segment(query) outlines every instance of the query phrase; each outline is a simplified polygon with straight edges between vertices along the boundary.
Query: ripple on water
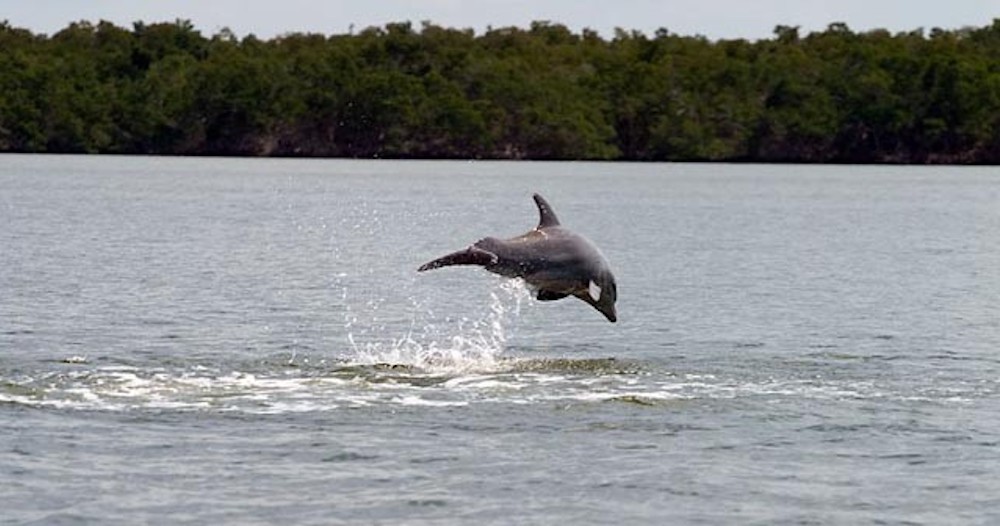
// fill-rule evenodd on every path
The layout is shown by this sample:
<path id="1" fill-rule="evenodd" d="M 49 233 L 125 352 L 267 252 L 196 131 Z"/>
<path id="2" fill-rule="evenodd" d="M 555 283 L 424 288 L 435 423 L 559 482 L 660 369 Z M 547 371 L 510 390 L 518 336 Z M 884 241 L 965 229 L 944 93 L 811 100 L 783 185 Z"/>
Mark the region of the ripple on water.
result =
<path id="1" fill-rule="evenodd" d="M 699 374 L 678 374 L 655 364 L 610 358 L 558 359 L 503 358 L 485 361 L 481 366 L 424 363 L 410 364 L 341 362 L 293 367 L 279 363 L 258 363 L 241 370 L 227 370 L 201 365 L 173 368 L 75 365 L 67 370 L 41 372 L 0 379 L 0 402 L 37 407 L 117 411 L 158 410 L 238 412 L 264 414 L 326 411 L 375 406 L 460 407 L 479 404 L 614 403 L 638 408 L 668 406 L 678 401 L 704 401 L 752 398 L 842 400 L 911 400 L 916 394 L 896 392 L 890 387 L 862 381 L 789 378 L 730 378 Z M 975 393 L 950 391 L 919 393 L 921 400 L 939 403 L 959 403 Z"/>

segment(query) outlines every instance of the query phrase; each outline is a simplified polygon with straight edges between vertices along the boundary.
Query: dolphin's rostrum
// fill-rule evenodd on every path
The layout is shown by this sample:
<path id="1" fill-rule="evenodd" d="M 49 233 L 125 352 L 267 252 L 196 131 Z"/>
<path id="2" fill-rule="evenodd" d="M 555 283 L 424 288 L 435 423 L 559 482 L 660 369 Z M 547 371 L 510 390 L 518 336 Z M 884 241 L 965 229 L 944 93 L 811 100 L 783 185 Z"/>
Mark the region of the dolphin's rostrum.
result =
<path id="1" fill-rule="evenodd" d="M 537 299 L 541 301 L 559 300 L 568 296 L 574 296 L 591 305 L 613 323 L 617 320 L 615 305 L 617 297 L 615 278 L 605 257 L 590 241 L 562 226 L 552 208 L 542 196 L 534 193 L 533 197 L 541 216 L 538 226 L 523 235 L 505 240 L 489 237 L 482 239 L 465 249 L 441 257 L 421 266 L 419 272 L 452 265 L 478 265 L 493 273 L 513 278 L 521 278 L 537 291 Z"/>

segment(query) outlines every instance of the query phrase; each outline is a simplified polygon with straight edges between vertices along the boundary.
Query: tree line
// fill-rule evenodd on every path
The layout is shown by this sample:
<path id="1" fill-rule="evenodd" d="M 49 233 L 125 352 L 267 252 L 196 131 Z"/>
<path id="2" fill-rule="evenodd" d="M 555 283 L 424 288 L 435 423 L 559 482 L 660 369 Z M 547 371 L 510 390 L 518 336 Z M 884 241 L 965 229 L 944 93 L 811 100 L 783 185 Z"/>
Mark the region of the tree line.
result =
<path id="1" fill-rule="evenodd" d="M 589 30 L 576 33 L 559 24 L 538 21 L 527 28 L 490 29 L 482 33 L 427 24 L 394 23 L 346 35 L 288 34 L 268 40 L 236 36 L 227 30 L 205 37 L 189 22 L 137 24 L 128 30 L 108 22 L 77 22 L 50 36 L 0 23 L 0 151 L 152 154 L 428 158 L 567 159 L 804 162 L 1000 163 L 1000 18 L 988 26 L 955 30 L 854 32 L 839 22 L 804 37 L 796 27 L 778 26 L 769 40 L 713 40 L 658 30 L 654 35 L 619 30 L 609 39 Z"/>

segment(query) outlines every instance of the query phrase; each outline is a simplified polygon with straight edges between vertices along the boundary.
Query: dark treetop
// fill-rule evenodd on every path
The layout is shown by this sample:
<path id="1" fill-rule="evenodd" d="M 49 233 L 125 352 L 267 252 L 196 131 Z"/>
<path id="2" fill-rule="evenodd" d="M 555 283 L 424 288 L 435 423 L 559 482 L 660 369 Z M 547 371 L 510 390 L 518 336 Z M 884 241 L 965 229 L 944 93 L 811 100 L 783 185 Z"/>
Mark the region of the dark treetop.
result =
<path id="1" fill-rule="evenodd" d="M 803 37 L 795 27 L 778 26 L 772 40 L 711 40 L 659 31 L 653 36 L 620 30 L 610 40 L 586 30 L 577 35 L 561 25 L 537 22 L 527 29 L 495 28 L 482 34 L 430 25 L 393 24 L 348 35 L 291 34 L 263 42 L 251 35 L 238 40 L 229 30 L 206 38 L 188 22 L 137 24 L 129 31 L 109 23 L 76 23 L 49 37 L 0 23 L 0 151 L 421 158 L 481 158 L 995 163 L 1000 162 L 1000 21 L 984 27 L 894 34 L 881 30 L 856 34 L 841 23 Z"/>

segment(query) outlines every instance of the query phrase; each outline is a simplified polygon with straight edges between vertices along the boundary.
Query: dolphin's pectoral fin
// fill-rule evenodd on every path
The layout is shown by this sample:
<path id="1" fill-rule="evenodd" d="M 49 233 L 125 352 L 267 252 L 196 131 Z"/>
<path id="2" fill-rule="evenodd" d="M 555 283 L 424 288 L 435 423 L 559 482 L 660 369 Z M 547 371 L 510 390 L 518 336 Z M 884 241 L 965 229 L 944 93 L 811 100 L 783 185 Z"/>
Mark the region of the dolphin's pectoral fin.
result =
<path id="1" fill-rule="evenodd" d="M 569 294 L 547 290 L 539 290 L 536 297 L 540 301 L 553 301 L 565 298 Z"/>
<path id="2" fill-rule="evenodd" d="M 457 265 L 475 265 L 486 266 L 496 264 L 499 258 L 496 254 L 473 246 L 471 246 L 466 249 L 455 252 L 439 258 L 425 264 L 418 268 L 419 272 L 430 270 L 446 266 Z"/>

